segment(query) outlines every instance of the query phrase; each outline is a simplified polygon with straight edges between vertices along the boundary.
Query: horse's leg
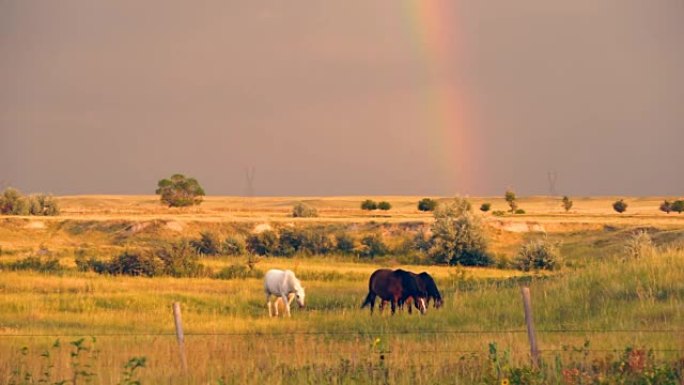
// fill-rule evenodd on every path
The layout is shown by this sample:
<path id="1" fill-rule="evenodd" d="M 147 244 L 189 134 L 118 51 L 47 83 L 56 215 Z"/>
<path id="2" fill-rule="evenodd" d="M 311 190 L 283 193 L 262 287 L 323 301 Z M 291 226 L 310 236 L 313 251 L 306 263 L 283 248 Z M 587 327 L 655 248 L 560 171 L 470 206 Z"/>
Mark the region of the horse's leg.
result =
<path id="1" fill-rule="evenodd" d="M 270 298 L 270 294 L 268 293 L 266 293 L 266 300 L 269 316 L 270 317 L 272 317 L 272 308 Z"/>
<path id="2" fill-rule="evenodd" d="M 390 303 L 391 303 L 391 313 L 393 316 L 396 312 L 396 309 L 397 301 L 395 297 L 394 299 L 392 299 Z"/>
<path id="3" fill-rule="evenodd" d="M 287 294 L 283 294 L 282 297 L 283 303 L 285 307 L 285 314 L 289 317 L 291 316 L 290 311 L 290 304 L 287 297 Z"/>
<path id="4" fill-rule="evenodd" d="M 407 305 L 409 315 L 410 314 L 412 314 L 412 306 L 411 299 L 409 296 L 405 302 Z"/>

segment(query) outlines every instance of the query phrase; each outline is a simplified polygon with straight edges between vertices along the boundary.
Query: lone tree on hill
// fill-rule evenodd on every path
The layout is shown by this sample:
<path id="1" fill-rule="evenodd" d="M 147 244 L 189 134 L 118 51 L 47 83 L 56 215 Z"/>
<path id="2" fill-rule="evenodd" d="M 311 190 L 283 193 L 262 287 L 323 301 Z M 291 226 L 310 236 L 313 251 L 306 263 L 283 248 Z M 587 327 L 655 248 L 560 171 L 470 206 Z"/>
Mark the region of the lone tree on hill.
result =
<path id="1" fill-rule="evenodd" d="M 672 209 L 673 203 L 667 200 L 664 200 L 661 204 L 659 208 L 662 211 L 668 214 L 672 211 L 673 211 Z"/>
<path id="2" fill-rule="evenodd" d="M 491 208 L 491 204 L 487 202 L 485 203 L 484 203 L 480 206 L 480 210 L 483 212 L 488 212 Z"/>
<path id="3" fill-rule="evenodd" d="M 505 193 L 504 197 L 507 203 L 509 204 L 510 208 L 510 212 L 515 212 L 518 207 L 517 202 L 517 198 L 515 192 L 510 189 L 508 189 Z"/>
<path id="4" fill-rule="evenodd" d="M 391 205 L 389 202 L 385 201 L 382 201 L 377 204 L 378 209 L 386 211 L 391 209 Z"/>
<path id="5" fill-rule="evenodd" d="M 418 210 L 421 211 L 434 211 L 437 205 L 437 201 L 434 200 L 429 198 L 422 198 L 418 203 Z"/>
<path id="6" fill-rule="evenodd" d="M 616 212 L 621 213 L 625 212 L 628 206 L 628 204 L 622 199 L 620 199 L 613 203 L 613 207 Z"/>
<path id="7" fill-rule="evenodd" d="M 160 196 L 161 202 L 171 207 L 183 207 L 195 205 L 199 205 L 202 201 L 205 193 L 195 178 L 187 178 L 181 174 L 176 174 L 167 179 L 163 179 L 158 182 L 158 187 L 155 193 Z"/>
<path id="8" fill-rule="evenodd" d="M 562 199 L 562 205 L 566 212 L 567 212 L 571 209 L 573 205 L 573 202 L 568 196 L 564 196 Z"/>

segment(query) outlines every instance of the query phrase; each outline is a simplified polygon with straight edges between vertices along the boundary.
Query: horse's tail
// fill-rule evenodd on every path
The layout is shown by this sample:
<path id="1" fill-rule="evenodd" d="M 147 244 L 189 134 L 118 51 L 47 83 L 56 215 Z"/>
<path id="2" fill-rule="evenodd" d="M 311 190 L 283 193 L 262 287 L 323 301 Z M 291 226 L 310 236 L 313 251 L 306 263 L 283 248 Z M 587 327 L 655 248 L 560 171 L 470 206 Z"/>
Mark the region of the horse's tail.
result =
<path id="1" fill-rule="evenodd" d="M 370 290 L 364 302 L 361 306 L 361 308 L 364 308 L 372 303 L 373 294 Z"/>

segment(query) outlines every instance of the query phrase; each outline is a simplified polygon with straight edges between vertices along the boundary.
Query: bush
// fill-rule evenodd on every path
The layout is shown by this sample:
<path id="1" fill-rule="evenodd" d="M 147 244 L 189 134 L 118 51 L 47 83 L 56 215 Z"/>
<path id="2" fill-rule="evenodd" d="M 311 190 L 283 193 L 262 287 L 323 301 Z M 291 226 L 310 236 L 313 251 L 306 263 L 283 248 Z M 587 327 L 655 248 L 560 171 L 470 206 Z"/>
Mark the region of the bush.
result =
<path id="1" fill-rule="evenodd" d="M 291 256 L 298 252 L 301 248 L 304 241 L 304 236 L 302 232 L 292 228 L 286 228 L 281 230 L 279 235 L 278 242 L 277 250 L 275 253 L 276 255 L 285 256 Z"/>
<path id="2" fill-rule="evenodd" d="M 240 264 L 234 264 L 224 268 L 214 275 L 214 278 L 227 280 L 234 279 L 261 278 L 264 276 L 264 272 L 258 269 L 252 268 L 246 265 Z"/>
<path id="3" fill-rule="evenodd" d="M 326 231 L 321 228 L 309 228 L 303 232 L 301 251 L 305 252 L 311 255 L 321 255 L 326 254 L 333 249 L 333 245 Z"/>
<path id="4" fill-rule="evenodd" d="M 13 188 L 8 188 L 3 191 L 3 193 L 0 197 L 0 213 L 6 215 L 26 215 L 28 212 L 28 207 L 27 203 L 21 193 L 17 190 Z"/>
<path id="5" fill-rule="evenodd" d="M 44 273 L 60 272 L 64 270 L 64 267 L 60 264 L 58 259 L 53 257 L 48 257 L 44 258 L 37 256 L 30 256 L 19 260 L 8 263 L 4 263 L 0 266 L 2 269 L 15 270 L 29 270 Z"/>
<path id="6" fill-rule="evenodd" d="M 418 206 L 417 206 L 419 211 L 434 211 L 437 206 L 437 201 L 434 200 L 429 198 L 423 198 L 418 202 Z"/>
<path id="7" fill-rule="evenodd" d="M 315 208 L 305 203 L 301 202 L 297 202 L 293 207 L 292 216 L 295 217 L 318 217 L 318 212 Z"/>
<path id="8" fill-rule="evenodd" d="M 114 275 L 146 276 L 151 277 L 162 274 L 163 270 L 162 263 L 151 253 L 133 252 L 127 251 L 117 256 L 113 257 L 111 261 L 107 264 L 107 273 Z"/>
<path id="9" fill-rule="evenodd" d="M 161 274 L 168 275 L 175 277 L 198 277 L 207 276 L 209 272 L 205 266 L 198 262 L 198 256 L 193 246 L 188 241 L 179 241 L 156 250 L 154 256 L 160 260 L 162 264 L 162 269 Z"/>
<path id="10" fill-rule="evenodd" d="M 681 214 L 684 210 L 684 200 L 678 200 L 672 203 L 672 211 L 676 212 L 679 214 Z"/>
<path id="11" fill-rule="evenodd" d="M 215 256 L 221 254 L 222 250 L 222 246 L 221 242 L 216 234 L 208 231 L 205 231 L 200 234 L 200 239 L 190 241 L 190 245 L 193 247 L 197 254 L 209 256 Z"/>
<path id="12" fill-rule="evenodd" d="M 245 254 L 246 248 L 245 242 L 243 238 L 234 236 L 228 236 L 223 243 L 223 250 L 226 255 L 237 256 Z"/>
<path id="13" fill-rule="evenodd" d="M 59 215 L 60 211 L 56 200 L 52 196 L 43 194 L 39 194 L 35 195 L 32 195 L 28 197 L 30 215 L 49 216 L 54 216 Z"/>
<path id="14" fill-rule="evenodd" d="M 616 212 L 621 213 L 625 212 L 628 206 L 628 204 L 622 199 L 617 200 L 619 201 L 614 202 L 612 206 Z"/>
<path id="15" fill-rule="evenodd" d="M 378 209 L 378 205 L 375 201 L 368 199 L 361 203 L 361 209 L 363 210 L 367 210 L 369 211 Z"/>
<path id="16" fill-rule="evenodd" d="M 345 254 L 352 254 L 355 249 L 355 238 L 347 233 L 342 232 L 335 235 L 335 247 L 338 252 Z"/>
<path id="17" fill-rule="evenodd" d="M 484 203 L 480 206 L 480 210 L 483 212 L 488 212 L 491 208 L 491 204 L 489 203 Z"/>
<path id="18" fill-rule="evenodd" d="M 87 258 L 83 255 L 75 257 L 75 261 L 76 267 L 78 271 L 85 272 L 92 271 L 99 274 L 109 274 L 109 265 L 107 262 L 99 260 L 93 257 Z"/>
<path id="19" fill-rule="evenodd" d="M 389 251 L 387 245 L 383 242 L 381 234 L 371 234 L 362 238 L 361 243 L 361 255 L 365 257 L 372 258 L 378 256 L 382 256 L 386 255 Z"/>
<path id="20" fill-rule="evenodd" d="M 420 252 L 427 253 L 430 249 L 432 247 L 432 243 L 430 237 L 426 233 L 422 229 L 416 233 L 413 239 L 413 248 Z"/>
<path id="21" fill-rule="evenodd" d="M 668 214 L 672 211 L 672 202 L 668 201 L 669 200 L 665 200 L 660 204 L 659 208 L 661 212 L 662 211 Z"/>
<path id="22" fill-rule="evenodd" d="M 259 255 L 274 255 L 277 250 L 279 241 L 276 233 L 272 231 L 268 230 L 260 233 L 255 234 L 251 234 L 247 237 L 246 242 L 247 246 L 247 251 Z"/>
<path id="23" fill-rule="evenodd" d="M 382 201 L 378 203 L 377 207 L 381 210 L 386 211 L 391 209 L 391 205 L 389 202 L 385 201 Z"/>
<path id="24" fill-rule="evenodd" d="M 538 240 L 532 241 L 525 244 L 521 247 L 516 256 L 514 263 L 517 268 L 522 271 L 539 270 L 555 270 L 559 268 L 561 258 L 557 244 L 552 243 L 545 238 Z"/>
<path id="25" fill-rule="evenodd" d="M 432 226 L 432 245 L 428 254 L 434 263 L 443 263 L 482 266 L 482 263 L 489 264 L 494 262 L 486 256 L 487 243 L 485 238 L 483 226 L 478 217 L 473 215 L 471 206 L 468 200 L 457 197 L 452 202 L 439 206 L 434 214 L 435 220 Z"/>
<path id="26" fill-rule="evenodd" d="M 163 179 L 158 182 L 158 187 L 155 193 L 160 196 L 161 202 L 171 207 L 183 207 L 195 205 L 199 205 L 202 201 L 205 193 L 195 178 L 187 178 L 181 174 L 176 174 L 167 179 Z"/>
<path id="27" fill-rule="evenodd" d="M 649 234 L 644 230 L 637 230 L 627 241 L 625 247 L 625 251 L 628 257 L 636 259 L 648 257 L 655 255 L 656 249 Z"/>
<path id="28" fill-rule="evenodd" d="M 514 213 L 520 215 L 520 214 L 524 214 L 526 213 L 524 209 L 516 209 Z"/>
<path id="29" fill-rule="evenodd" d="M 505 212 L 501 210 L 496 210 L 492 212 L 493 217 L 494 216 L 501 217 L 505 215 Z"/>

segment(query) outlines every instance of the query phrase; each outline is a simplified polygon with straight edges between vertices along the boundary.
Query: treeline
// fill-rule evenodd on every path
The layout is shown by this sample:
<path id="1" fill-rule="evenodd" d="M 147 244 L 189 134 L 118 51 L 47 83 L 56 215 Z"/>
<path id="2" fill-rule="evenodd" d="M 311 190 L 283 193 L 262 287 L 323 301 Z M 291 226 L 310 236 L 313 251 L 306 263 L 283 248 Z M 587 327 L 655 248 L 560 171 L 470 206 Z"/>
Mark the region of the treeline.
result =
<path id="1" fill-rule="evenodd" d="M 17 215 L 26 216 L 30 215 L 43 216 L 54 216 L 59 215 L 60 211 L 57 201 L 51 195 L 41 194 L 36 194 L 25 196 L 19 190 L 12 188 L 6 188 L 0 196 L 0 214 L 5 215 Z"/>

